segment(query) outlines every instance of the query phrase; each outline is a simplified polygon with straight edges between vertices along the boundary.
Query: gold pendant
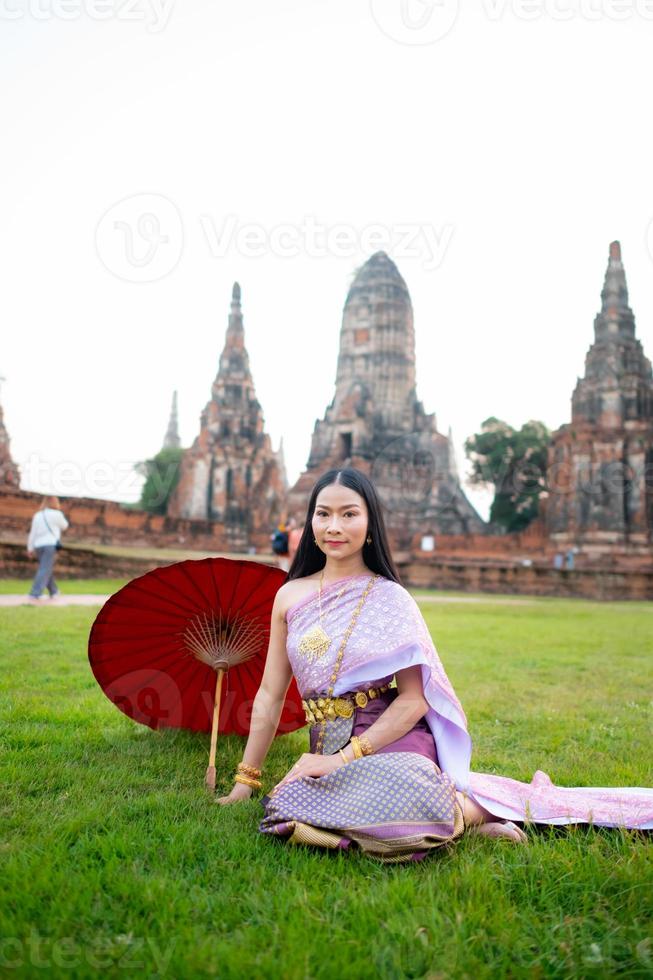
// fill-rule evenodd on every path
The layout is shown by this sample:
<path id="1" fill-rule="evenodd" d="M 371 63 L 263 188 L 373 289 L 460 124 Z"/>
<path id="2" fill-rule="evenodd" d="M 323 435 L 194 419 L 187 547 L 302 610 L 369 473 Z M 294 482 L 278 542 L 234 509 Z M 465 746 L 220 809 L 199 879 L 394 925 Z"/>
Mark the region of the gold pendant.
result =
<path id="1" fill-rule="evenodd" d="M 314 627 L 301 637 L 298 646 L 298 652 L 308 660 L 314 660 L 318 659 L 326 653 L 331 644 L 331 640 L 320 625 L 316 624 Z"/>

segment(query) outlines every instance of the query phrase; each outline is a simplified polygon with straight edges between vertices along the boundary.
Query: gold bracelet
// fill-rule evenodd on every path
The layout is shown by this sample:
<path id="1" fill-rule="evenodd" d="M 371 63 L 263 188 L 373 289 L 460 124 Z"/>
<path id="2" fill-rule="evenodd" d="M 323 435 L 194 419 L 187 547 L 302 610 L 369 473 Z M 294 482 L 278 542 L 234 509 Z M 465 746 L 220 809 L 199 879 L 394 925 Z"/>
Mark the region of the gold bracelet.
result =
<path id="1" fill-rule="evenodd" d="M 374 750 L 372 745 L 367 735 L 363 734 L 357 737 L 362 751 L 363 755 L 368 756 L 373 754 Z"/>
<path id="2" fill-rule="evenodd" d="M 238 771 L 255 778 L 261 777 L 261 769 L 255 767 L 244 763 L 245 762 L 240 762 L 237 766 Z"/>
<path id="3" fill-rule="evenodd" d="M 235 781 L 251 787 L 252 788 L 258 789 L 262 788 L 262 784 L 259 780 L 237 773 L 235 777 L 234 776 Z"/>
<path id="4" fill-rule="evenodd" d="M 359 759 L 363 757 L 363 753 L 357 736 L 352 736 L 350 740 L 354 753 L 355 759 Z"/>
<path id="5" fill-rule="evenodd" d="M 341 749 L 337 750 L 341 756 L 343 760 L 344 764 L 348 764 L 348 760 L 344 753 L 345 752 Z"/>

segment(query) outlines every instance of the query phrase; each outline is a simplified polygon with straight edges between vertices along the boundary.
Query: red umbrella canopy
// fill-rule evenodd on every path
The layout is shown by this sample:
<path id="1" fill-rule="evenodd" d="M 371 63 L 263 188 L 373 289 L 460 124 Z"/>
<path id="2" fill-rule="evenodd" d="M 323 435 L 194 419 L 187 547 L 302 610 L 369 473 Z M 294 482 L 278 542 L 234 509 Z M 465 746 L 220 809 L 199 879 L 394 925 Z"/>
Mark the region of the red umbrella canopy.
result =
<path id="1" fill-rule="evenodd" d="M 188 560 L 153 570 L 131 581 L 105 602 L 90 631 L 88 656 L 92 671 L 107 697 L 130 718 L 152 728 L 171 727 L 210 732 L 216 686 L 216 669 L 230 652 L 246 659 L 226 670 L 222 686 L 219 731 L 225 734 L 249 734 L 252 704 L 262 677 L 269 640 L 271 612 L 276 593 L 287 577 L 279 568 L 252 561 L 221 558 Z M 288 691 L 276 735 L 291 732 L 306 724 L 300 696 L 294 678 Z M 208 650 L 213 666 L 197 658 Z"/>

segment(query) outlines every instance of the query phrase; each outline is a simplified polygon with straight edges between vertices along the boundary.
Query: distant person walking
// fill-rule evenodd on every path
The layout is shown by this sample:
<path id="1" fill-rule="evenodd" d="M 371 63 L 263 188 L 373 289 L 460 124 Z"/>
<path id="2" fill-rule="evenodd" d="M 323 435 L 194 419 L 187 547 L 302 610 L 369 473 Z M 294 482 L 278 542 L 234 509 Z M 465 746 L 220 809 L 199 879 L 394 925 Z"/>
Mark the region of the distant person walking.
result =
<path id="1" fill-rule="evenodd" d="M 68 528 L 69 524 L 61 510 L 58 496 L 46 496 L 37 512 L 33 516 L 27 543 L 28 557 L 36 555 L 39 565 L 29 593 L 29 602 L 38 603 L 43 589 L 47 587 L 51 600 L 60 594 L 52 574 L 57 550 L 61 547 L 60 540 L 62 531 Z"/>
<path id="2" fill-rule="evenodd" d="M 300 528 L 297 521 L 294 517 L 291 517 L 288 522 L 288 552 L 289 568 L 291 566 L 304 530 L 303 525 Z"/>
<path id="3" fill-rule="evenodd" d="M 288 533 L 285 522 L 282 521 L 278 526 L 271 539 L 272 552 L 277 556 L 277 561 L 278 567 L 285 571 L 289 570 L 288 547 Z"/>

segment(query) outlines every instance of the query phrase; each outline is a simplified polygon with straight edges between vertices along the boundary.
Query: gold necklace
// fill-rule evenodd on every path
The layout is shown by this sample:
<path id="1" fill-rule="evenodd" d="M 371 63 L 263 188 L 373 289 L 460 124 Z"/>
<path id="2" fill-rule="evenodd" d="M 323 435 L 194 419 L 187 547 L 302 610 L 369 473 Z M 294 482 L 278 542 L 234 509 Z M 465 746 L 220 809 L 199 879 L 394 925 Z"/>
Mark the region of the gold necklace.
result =
<path id="1" fill-rule="evenodd" d="M 344 634 L 331 674 L 329 687 L 327 691 L 326 698 L 332 698 L 334 691 L 336 682 L 342 662 L 346 645 L 351 634 L 355 626 L 366 598 L 374 584 L 380 576 L 377 572 L 370 577 L 370 578 L 355 610 L 349 625 Z M 322 754 L 323 750 L 327 724 L 327 718 L 324 716 L 316 742 L 316 754 Z"/>
<path id="2" fill-rule="evenodd" d="M 323 656 L 328 650 L 331 644 L 331 639 L 322 626 L 323 618 L 321 598 L 322 600 L 322 586 L 324 574 L 324 568 L 320 575 L 318 596 L 319 606 L 319 622 L 312 627 L 308 632 L 301 636 L 298 646 L 298 653 L 310 661 L 313 662 Z M 346 582 L 336 596 L 336 603 L 342 595 L 346 586 Z"/>

